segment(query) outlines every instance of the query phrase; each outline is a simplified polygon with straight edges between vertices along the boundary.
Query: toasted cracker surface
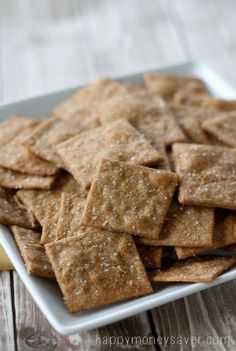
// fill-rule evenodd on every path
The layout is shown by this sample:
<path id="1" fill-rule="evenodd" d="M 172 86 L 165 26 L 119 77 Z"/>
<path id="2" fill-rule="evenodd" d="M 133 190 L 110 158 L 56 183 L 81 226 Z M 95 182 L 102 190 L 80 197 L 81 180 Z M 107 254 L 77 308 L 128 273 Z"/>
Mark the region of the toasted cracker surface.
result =
<path id="1" fill-rule="evenodd" d="M 126 88 L 121 84 L 109 78 L 102 78 L 96 82 L 80 90 L 76 93 L 63 102 L 58 106 L 54 110 L 54 114 L 58 117 L 65 120 L 71 119 L 82 111 L 87 112 L 88 115 L 105 99 L 115 94 L 120 91 L 126 90 Z"/>
<path id="2" fill-rule="evenodd" d="M 121 162 L 108 160 L 102 160 L 88 196 L 82 218 L 81 225 L 98 227 L 113 231 L 124 232 L 149 238 L 158 238 L 160 232 L 173 195 L 177 184 L 177 176 L 173 173 L 164 171 L 160 171 L 140 166 L 136 166 Z"/>
<path id="3" fill-rule="evenodd" d="M 156 282 L 210 282 L 216 278 L 221 273 L 229 268 L 236 263 L 236 257 L 216 257 L 214 258 L 202 258 L 188 259 L 188 260 L 175 263 L 174 265 L 166 269 L 154 271 L 149 276 L 151 281 Z"/>
<path id="4" fill-rule="evenodd" d="M 143 136 L 135 128 L 131 126 L 129 122 L 125 120 L 119 120 L 112 123 L 80 134 L 58 145 L 56 149 L 65 164 L 67 168 L 78 182 L 83 184 L 84 188 L 89 188 L 93 178 L 98 162 L 103 158 L 105 158 L 127 162 L 134 164 L 149 165 L 158 163 L 162 158 L 159 154 Z"/>
<path id="5" fill-rule="evenodd" d="M 72 313 L 120 301 L 152 292 L 152 288 L 134 243 L 130 235 L 109 232 L 98 229 L 95 232 L 83 234 L 73 237 L 57 241 L 46 245 L 46 251 L 55 273 L 56 277 L 64 296 L 67 306 Z"/>
<path id="6" fill-rule="evenodd" d="M 146 268 L 159 268 L 161 267 L 161 263 L 163 256 L 163 249 L 162 247 L 158 247 L 146 246 L 138 245 L 137 248 L 140 255 L 141 259 L 143 263 Z"/>
<path id="7" fill-rule="evenodd" d="M 36 222 L 32 213 L 22 206 L 18 201 L 15 196 L 15 192 L 0 187 L 0 222 L 1 224 L 10 225 L 16 225 L 28 228 L 33 228 L 36 226 Z"/>
<path id="8" fill-rule="evenodd" d="M 138 242 L 144 245 L 161 246 L 171 246 L 194 247 L 212 246 L 213 242 L 214 222 L 215 222 L 214 215 L 214 209 L 210 208 L 193 206 L 182 206 L 175 197 L 172 202 L 168 211 L 159 239 L 155 240 L 151 240 L 144 238 L 137 239 Z"/>
<path id="9" fill-rule="evenodd" d="M 52 186 L 56 178 L 56 175 L 48 176 L 41 176 L 35 175 L 25 174 L 8 169 L 0 167 L 0 186 L 2 186 L 6 188 L 17 189 L 50 189 Z"/>
<path id="10" fill-rule="evenodd" d="M 236 112 L 234 111 L 215 116 L 215 117 L 205 121 L 202 124 L 202 128 L 215 137 L 221 142 L 232 147 L 236 147 Z"/>
<path id="11" fill-rule="evenodd" d="M 233 212 L 231 213 L 227 211 L 216 209 L 216 218 L 212 244 L 211 249 L 215 249 L 225 247 L 236 243 L 236 216 Z M 201 247 L 197 248 L 189 247 L 176 247 L 175 249 L 178 259 L 184 259 L 193 256 L 208 250 L 210 247 Z"/>
<path id="12" fill-rule="evenodd" d="M 58 219 L 56 230 L 57 239 L 68 238 L 66 237 L 75 236 L 80 228 L 80 222 L 82 215 L 86 199 L 85 197 L 78 196 L 74 194 L 70 193 L 62 193 L 61 201 L 59 210 Z"/>
<path id="13" fill-rule="evenodd" d="M 56 240 L 57 230 L 56 232 L 58 218 L 59 218 L 60 198 L 55 197 L 55 198 L 48 201 L 47 204 L 45 218 L 44 218 L 42 234 L 40 242 L 42 243 L 40 244 L 45 244 L 53 241 Z"/>
<path id="14" fill-rule="evenodd" d="M 232 209 L 236 209 L 236 149 L 225 148 L 216 146 L 189 144 L 174 144 L 173 151 L 175 161 L 176 171 L 180 178 L 179 199 L 180 203 L 199 206 L 215 207 L 219 207 Z"/>
<path id="15" fill-rule="evenodd" d="M 194 77 L 188 76 L 182 76 L 170 74 L 153 73 L 149 73 L 144 75 L 144 79 L 146 87 L 152 91 L 157 93 L 165 99 L 168 100 L 172 99 L 176 93 L 176 92 L 181 91 L 185 91 L 189 93 L 195 93 L 206 92 L 206 87 L 203 81 Z"/>
<path id="16" fill-rule="evenodd" d="M 173 102 L 177 104 L 181 104 L 194 106 L 210 110 L 212 109 L 224 112 L 236 110 L 236 100 L 228 100 L 217 98 L 205 93 L 193 94 L 192 92 L 184 91 L 184 90 L 176 93 L 173 99 Z"/>
<path id="17" fill-rule="evenodd" d="M 40 245 L 40 239 L 41 233 L 39 232 L 33 231 L 29 229 L 21 228 L 17 226 L 12 226 L 11 229 L 17 244 L 26 266 L 27 271 L 31 275 L 51 279 L 56 279 L 50 263 L 44 249 L 43 245 Z"/>

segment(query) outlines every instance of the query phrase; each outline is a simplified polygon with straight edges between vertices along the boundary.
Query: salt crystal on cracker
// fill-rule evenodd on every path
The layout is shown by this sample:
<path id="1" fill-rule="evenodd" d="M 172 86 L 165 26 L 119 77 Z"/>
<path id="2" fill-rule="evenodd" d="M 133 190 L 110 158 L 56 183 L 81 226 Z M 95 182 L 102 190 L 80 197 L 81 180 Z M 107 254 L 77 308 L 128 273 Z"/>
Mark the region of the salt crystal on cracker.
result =
<path id="1" fill-rule="evenodd" d="M 70 312 L 73 313 L 109 304 L 147 294 L 152 292 L 152 288 L 134 243 L 130 235 L 109 232 L 98 229 L 94 232 L 83 234 L 78 233 L 77 236 L 64 239 L 45 245 L 48 256 L 53 268 L 60 287 L 63 293 L 66 304 Z"/>
<path id="2" fill-rule="evenodd" d="M 99 167 L 86 201 L 85 207 L 81 221 L 81 225 L 98 227 L 119 232 L 126 232 L 132 234 L 154 239 L 159 237 L 164 221 L 167 212 L 177 184 L 177 176 L 173 173 L 164 171 L 160 171 L 140 166 L 136 166 L 121 162 L 108 160 L 102 160 Z"/>

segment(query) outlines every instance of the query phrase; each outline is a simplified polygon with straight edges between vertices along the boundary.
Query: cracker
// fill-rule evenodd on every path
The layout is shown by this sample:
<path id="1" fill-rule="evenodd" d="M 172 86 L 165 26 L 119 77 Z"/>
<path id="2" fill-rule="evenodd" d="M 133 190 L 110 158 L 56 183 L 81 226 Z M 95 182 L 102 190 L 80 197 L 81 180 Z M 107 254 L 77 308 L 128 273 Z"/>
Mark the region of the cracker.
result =
<path id="1" fill-rule="evenodd" d="M 158 163 L 162 158 L 160 155 L 140 133 L 125 120 L 119 120 L 112 123 L 80 134 L 58 145 L 56 149 L 67 168 L 78 182 L 79 183 L 83 184 L 84 188 L 88 188 L 91 184 L 97 165 L 100 159 L 105 158 L 127 162 L 133 164 L 150 165 Z"/>
<path id="2" fill-rule="evenodd" d="M 178 122 L 185 133 L 190 140 L 195 143 L 206 144 L 211 144 L 209 136 L 201 127 L 202 122 L 214 116 L 217 112 L 214 110 L 210 110 L 191 106 L 179 105 L 172 105 L 171 108 L 172 113 L 174 114 Z"/>
<path id="3" fill-rule="evenodd" d="M 221 142 L 229 146 L 234 147 L 236 148 L 236 112 L 234 111 L 215 116 L 215 117 L 205 121 L 203 121 L 202 126 L 202 128 L 211 134 Z"/>
<path id="4" fill-rule="evenodd" d="M 40 239 L 41 244 L 45 244 L 53 241 L 56 240 L 57 228 L 57 222 L 59 217 L 60 199 L 54 198 L 56 199 L 52 199 L 47 202 L 46 213 L 43 224 L 43 228 L 42 232 L 41 241 Z"/>
<path id="5" fill-rule="evenodd" d="M 223 247 L 234 244 L 236 243 L 236 215 L 233 213 L 229 213 L 226 211 L 217 209 L 216 214 L 216 219 L 211 249 L 223 248 Z M 182 259 L 197 255 L 198 254 L 208 250 L 210 248 L 206 247 L 193 248 L 191 247 L 179 247 L 179 245 L 175 248 L 178 259 Z"/>
<path id="6" fill-rule="evenodd" d="M 150 280 L 154 282 L 203 282 L 205 283 L 213 281 L 216 277 L 236 263 L 236 257 L 218 257 L 214 258 L 195 258 L 175 263 L 169 268 L 155 271 L 149 274 Z"/>
<path id="7" fill-rule="evenodd" d="M 171 100 L 173 98 L 177 91 L 186 91 L 189 93 L 198 93 L 207 91 L 206 87 L 203 81 L 194 77 L 190 76 L 182 76 L 170 74 L 153 73 L 149 73 L 144 75 L 144 79 L 146 87 L 152 91 L 158 94 L 167 100 Z"/>
<path id="8" fill-rule="evenodd" d="M 21 228 L 16 226 L 12 226 L 11 229 L 17 244 L 22 257 L 23 257 L 28 274 L 40 277 L 51 279 L 56 279 L 50 263 L 47 256 L 45 252 L 44 246 L 40 244 L 40 240 L 41 234 L 40 232 L 33 231 L 29 229 Z"/>
<path id="9" fill-rule="evenodd" d="M 200 94 L 194 94 L 184 91 L 180 91 L 175 94 L 173 101 L 174 103 L 179 104 L 191 105 L 195 107 L 200 107 L 206 109 L 213 109 L 218 111 L 227 112 L 232 111 L 236 109 L 236 100 L 230 100 L 220 99 L 204 93 Z"/>
<path id="10" fill-rule="evenodd" d="M 46 212 L 47 203 L 52 200 L 60 199 L 62 191 L 67 192 L 77 193 L 80 195 L 85 194 L 83 190 L 79 186 L 78 184 L 71 175 L 65 172 L 62 172 L 57 179 L 51 190 L 20 190 L 17 192 L 17 196 L 22 203 L 28 208 L 30 209 L 43 228 L 45 220 Z"/>
<path id="11" fill-rule="evenodd" d="M 45 245 L 47 254 L 54 270 L 58 282 L 64 296 L 65 301 L 70 312 L 73 313 L 109 304 L 147 294 L 153 291 L 142 263 L 134 243 L 130 235 L 109 232 L 97 229 L 98 231 L 79 235 L 74 237 L 64 239 Z"/>
<path id="12" fill-rule="evenodd" d="M 26 128 L 32 127 L 37 125 L 38 122 L 32 119 L 23 117 L 19 117 L 15 115 L 14 115 L 12 116 L 11 116 L 0 124 L 0 147 L 1 147 L 6 144 L 7 144 Z"/>
<path id="13" fill-rule="evenodd" d="M 136 241 L 144 245 L 165 246 L 199 247 L 207 246 L 211 247 L 213 243 L 214 219 L 214 209 L 210 208 L 191 206 L 186 205 L 186 206 L 181 205 L 175 198 L 171 204 L 164 223 L 159 239 L 153 241 L 145 238 L 136 239 L 138 240 Z"/>
<path id="14" fill-rule="evenodd" d="M 23 145 L 21 143 L 27 136 L 36 127 L 28 127 L 22 131 L 14 138 L 7 143 L 4 144 L 4 146 L 0 147 L 0 166 L 11 169 L 11 170 L 29 174 L 31 175 L 48 176 L 52 175 L 57 173 L 57 167 L 53 164 L 42 159 L 36 156 L 32 153 Z"/>
<path id="15" fill-rule="evenodd" d="M 10 225 L 16 225 L 28 228 L 33 228 L 37 225 L 34 217 L 31 212 L 27 210 L 20 204 L 15 196 L 15 192 L 10 190 L 4 189 L 0 187 L 0 222 L 1 224 Z"/>
<path id="16" fill-rule="evenodd" d="M 158 238 L 167 212 L 177 184 L 177 177 L 174 173 L 156 170 L 140 166 L 136 166 L 121 162 L 108 160 L 101 160 L 97 174 L 92 184 L 85 206 L 81 222 L 81 225 L 98 227 L 117 232 L 124 232 L 149 238 L 154 239 Z"/>
<path id="17" fill-rule="evenodd" d="M 48 176 L 39 176 L 35 175 L 25 174 L 8 169 L 0 167 L 0 186 L 2 186 L 6 188 L 17 189 L 50 189 L 52 186 L 56 178 L 56 175 Z"/>
<path id="18" fill-rule="evenodd" d="M 179 202 L 185 204 L 200 206 L 215 207 L 219 207 L 231 209 L 236 209 L 236 149 L 224 148 L 225 147 L 203 145 L 189 144 L 174 144 L 173 151 L 177 173 L 180 177 Z"/>
<path id="19" fill-rule="evenodd" d="M 111 96 L 120 91 L 126 90 L 126 88 L 121 84 L 109 78 L 102 78 L 96 82 L 80 90 L 63 102 L 58 106 L 54 110 L 54 115 L 62 119 L 67 120 L 72 118 L 83 111 L 83 112 L 88 114 L 95 109 L 98 104 L 105 99 Z"/>
<path id="20" fill-rule="evenodd" d="M 76 235 L 76 234 L 80 228 L 80 222 L 86 199 L 83 197 L 77 196 L 71 193 L 62 193 L 62 194 L 58 216 L 58 220 L 56 230 L 57 239 L 60 239 Z"/>
<path id="21" fill-rule="evenodd" d="M 99 106 L 97 111 L 102 124 L 110 123 L 114 121 L 122 118 L 126 119 L 142 133 L 146 138 L 152 142 L 153 146 L 159 150 L 160 145 L 159 144 L 161 140 L 168 146 L 175 142 L 186 141 L 186 137 L 180 128 L 174 117 L 167 109 L 162 100 L 157 96 L 148 93 L 134 94 L 127 93 L 118 95 L 118 94 L 111 98 L 106 100 Z"/>
<path id="22" fill-rule="evenodd" d="M 142 261 L 146 269 L 147 268 L 159 268 L 161 267 L 161 263 L 163 256 L 163 248 L 161 247 L 144 246 L 139 245 L 137 248 L 140 255 Z"/>

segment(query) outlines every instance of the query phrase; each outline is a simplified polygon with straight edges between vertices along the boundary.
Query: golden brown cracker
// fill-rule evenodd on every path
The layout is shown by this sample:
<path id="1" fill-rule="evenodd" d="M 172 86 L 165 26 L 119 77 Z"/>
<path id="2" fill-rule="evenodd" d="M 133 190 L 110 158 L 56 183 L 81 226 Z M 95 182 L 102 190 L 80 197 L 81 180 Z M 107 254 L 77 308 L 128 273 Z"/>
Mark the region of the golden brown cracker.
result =
<path id="1" fill-rule="evenodd" d="M 216 277 L 236 263 L 236 257 L 217 257 L 213 258 L 195 258 L 189 259 L 185 261 L 177 262 L 168 268 L 154 271 L 149 274 L 150 280 L 154 282 L 203 282 L 205 283 L 213 281 Z"/>
<path id="2" fill-rule="evenodd" d="M 154 239 L 158 238 L 167 212 L 177 184 L 177 177 L 174 173 L 156 170 L 145 167 L 132 165 L 122 162 L 107 160 L 102 160 L 99 167 L 88 196 L 82 218 L 81 225 L 98 227 L 109 230 L 128 233 Z"/>
<path id="3" fill-rule="evenodd" d="M 45 244 L 53 241 L 56 240 L 57 232 L 57 223 L 59 216 L 60 200 L 61 202 L 60 198 L 56 198 L 48 201 L 47 204 L 45 218 L 44 218 L 42 234 L 40 242 L 41 244 Z"/>
<path id="4" fill-rule="evenodd" d="M 173 152 L 175 161 L 176 171 L 180 178 L 180 185 L 178 198 L 180 203 L 191 205 L 211 207 L 219 207 L 223 208 L 236 209 L 236 149 L 233 149 L 217 146 L 190 144 L 173 144 Z"/>
<path id="5" fill-rule="evenodd" d="M 98 231 L 79 235 L 54 242 L 46 245 L 46 251 L 55 273 L 58 282 L 64 296 L 65 301 L 70 312 L 73 313 L 113 303 L 152 292 L 152 288 L 134 243 L 130 235 L 108 232 L 97 228 Z"/>
<path id="6" fill-rule="evenodd" d="M 105 158 L 127 162 L 134 164 L 149 165 L 158 163 L 162 158 L 160 155 L 151 145 L 135 128 L 130 125 L 128 121 L 123 120 L 119 120 L 112 123 L 80 134 L 56 146 L 56 149 L 67 168 L 72 174 L 76 180 L 86 188 L 90 187 L 98 162 L 103 158 Z"/>
<path id="7" fill-rule="evenodd" d="M 15 196 L 15 192 L 7 189 L 0 188 L 0 222 L 1 224 L 10 225 L 16 225 L 28 228 L 33 228 L 37 225 L 34 217 L 30 211 L 29 211 L 21 205 L 18 201 Z"/>
<path id="8" fill-rule="evenodd" d="M 51 279 L 56 279 L 50 263 L 47 256 L 45 252 L 44 246 L 40 244 L 40 239 L 41 233 L 39 232 L 33 231 L 29 229 L 21 228 L 17 226 L 12 226 L 11 229 L 17 244 L 22 257 L 23 257 L 28 274 L 40 277 Z"/>

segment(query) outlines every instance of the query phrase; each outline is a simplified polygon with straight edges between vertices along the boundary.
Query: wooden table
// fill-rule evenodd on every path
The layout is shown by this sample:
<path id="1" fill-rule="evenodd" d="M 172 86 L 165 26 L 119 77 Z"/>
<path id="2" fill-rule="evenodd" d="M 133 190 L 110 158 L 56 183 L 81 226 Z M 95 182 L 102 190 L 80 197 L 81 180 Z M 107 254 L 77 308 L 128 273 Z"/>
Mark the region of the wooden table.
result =
<path id="1" fill-rule="evenodd" d="M 104 75 L 123 74 L 149 68 L 192 60 L 206 60 L 232 83 L 236 83 L 236 28 L 235 24 L 236 2 L 232 0 L 145 0 L 112 0 L 70 0 L 62 1 L 0 0 L 0 102 L 6 102 L 69 87 Z M 68 337 L 62 337 L 53 330 L 40 312 L 21 282 L 16 273 L 0 273 L 0 351 L 17 350 L 21 351 L 36 350 L 106 350 L 111 348 L 104 343 L 114 341 L 114 337 L 118 337 L 112 350 L 122 350 L 127 343 L 120 344 L 125 337 L 137 336 L 143 337 L 141 346 L 138 339 L 129 339 L 127 348 L 131 350 L 234 350 L 236 341 L 236 305 L 232 302 L 235 298 L 236 280 L 191 296 L 102 328 Z M 154 345 L 153 338 L 147 346 L 147 336 L 159 336 L 159 345 Z M 103 345 L 99 344 L 100 339 Z"/>

